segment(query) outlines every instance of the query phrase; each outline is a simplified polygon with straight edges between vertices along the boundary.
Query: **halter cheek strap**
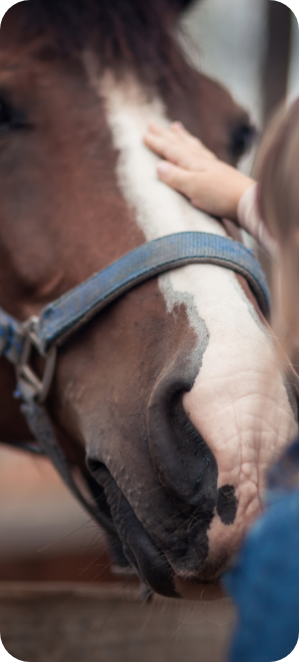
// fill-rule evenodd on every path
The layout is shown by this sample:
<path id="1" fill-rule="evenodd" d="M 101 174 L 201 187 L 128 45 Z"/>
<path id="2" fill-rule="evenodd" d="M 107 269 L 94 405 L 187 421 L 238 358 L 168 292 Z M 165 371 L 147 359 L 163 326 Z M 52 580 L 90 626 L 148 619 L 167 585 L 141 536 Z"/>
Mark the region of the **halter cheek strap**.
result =
<path id="1" fill-rule="evenodd" d="M 58 442 L 51 421 L 43 405 L 48 395 L 55 370 L 57 349 L 77 330 L 108 305 L 136 285 L 160 274 L 185 265 L 199 263 L 207 263 L 224 267 L 244 276 L 253 292 L 264 315 L 268 317 L 270 309 L 269 293 L 263 273 L 252 252 L 231 239 L 217 235 L 197 232 L 187 232 L 166 236 L 140 246 L 44 308 L 39 317 L 33 317 L 24 323 L 20 323 L 0 308 L 0 356 L 6 357 L 16 368 L 18 386 L 16 394 L 23 402 L 21 409 L 35 438 L 43 452 L 49 456 L 65 483 L 93 517 L 112 535 L 117 536 L 113 524 L 109 522 L 96 506 L 88 501 L 76 485 L 70 467 Z M 30 365 L 30 355 L 34 347 L 46 361 L 44 374 L 42 380 L 35 374 Z"/>

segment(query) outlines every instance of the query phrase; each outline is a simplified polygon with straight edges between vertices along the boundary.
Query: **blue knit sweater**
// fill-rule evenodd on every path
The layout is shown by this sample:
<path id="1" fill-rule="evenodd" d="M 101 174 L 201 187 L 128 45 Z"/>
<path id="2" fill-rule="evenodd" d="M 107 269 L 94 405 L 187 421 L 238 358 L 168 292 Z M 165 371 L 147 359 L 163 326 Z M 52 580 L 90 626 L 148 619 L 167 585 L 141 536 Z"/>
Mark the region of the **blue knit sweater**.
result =
<path id="1" fill-rule="evenodd" d="M 288 656 L 296 645 L 299 633 L 299 437 L 270 472 L 269 479 L 269 487 L 267 499 L 267 509 L 261 518 L 256 522 L 246 539 L 234 567 L 224 577 L 225 588 L 233 598 L 238 608 L 238 622 L 228 662 L 275 662 Z"/>

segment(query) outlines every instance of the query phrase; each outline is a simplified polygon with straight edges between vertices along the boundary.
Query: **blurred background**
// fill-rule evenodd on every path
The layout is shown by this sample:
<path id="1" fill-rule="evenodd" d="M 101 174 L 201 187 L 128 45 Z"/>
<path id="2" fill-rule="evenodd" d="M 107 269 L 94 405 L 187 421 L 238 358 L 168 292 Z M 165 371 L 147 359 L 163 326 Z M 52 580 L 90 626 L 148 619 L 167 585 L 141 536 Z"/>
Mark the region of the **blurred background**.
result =
<path id="1" fill-rule="evenodd" d="M 103 535 L 69 493 L 47 460 L 30 456 L 0 445 L 0 580 L 61 581 L 89 582 L 114 581 L 116 577 L 111 573 Z M 196 67 L 226 85 L 241 105 L 248 109 L 255 124 L 261 132 L 276 107 L 284 98 L 293 99 L 299 94 L 299 34 L 297 20 L 283 4 L 269 0 L 203 0 L 194 5 L 181 22 L 185 37 L 180 37 L 183 46 Z M 253 158 L 252 154 L 243 160 L 241 168 L 250 171 Z"/>
<path id="2" fill-rule="evenodd" d="M 261 133 L 277 107 L 286 98 L 289 102 L 299 96 L 299 32 L 297 18 L 286 6 L 279 2 L 270 0 L 203 0 L 194 5 L 182 22 L 182 27 L 187 36 L 182 39 L 183 46 L 196 67 L 224 84 L 231 92 L 236 100 L 249 111 L 252 121 Z M 254 158 L 254 149 L 249 156 L 245 157 L 240 165 L 241 169 L 250 172 Z"/>

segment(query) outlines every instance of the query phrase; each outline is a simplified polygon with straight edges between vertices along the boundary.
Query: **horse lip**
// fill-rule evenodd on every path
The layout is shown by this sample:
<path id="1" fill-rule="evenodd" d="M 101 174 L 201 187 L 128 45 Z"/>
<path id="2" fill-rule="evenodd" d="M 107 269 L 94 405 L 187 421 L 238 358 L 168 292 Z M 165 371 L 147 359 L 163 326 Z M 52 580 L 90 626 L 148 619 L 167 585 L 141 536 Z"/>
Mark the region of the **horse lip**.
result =
<path id="1" fill-rule="evenodd" d="M 162 587 L 161 580 L 161 576 L 156 579 L 152 573 L 152 567 L 140 567 L 140 556 L 143 552 L 141 544 L 138 550 L 139 554 L 134 550 L 124 547 L 124 553 L 130 561 L 131 565 L 130 569 L 126 570 L 118 570 L 119 574 L 133 575 L 138 576 L 140 580 L 154 592 L 158 594 L 173 598 L 213 600 L 224 597 L 224 591 L 220 582 L 220 576 L 225 569 L 227 562 L 226 558 L 217 564 L 217 567 L 212 566 L 208 563 L 204 563 L 197 573 L 193 573 L 188 576 L 188 573 L 177 574 L 168 564 L 167 556 L 160 550 L 151 538 L 152 544 L 161 559 L 161 564 L 163 558 L 167 568 Z"/>
<path id="2" fill-rule="evenodd" d="M 123 554 L 145 584 L 156 592 L 169 597 L 180 597 L 175 588 L 175 577 L 191 582 L 202 585 L 215 580 L 216 572 L 214 568 L 210 570 L 207 563 L 208 547 L 207 530 L 209 526 L 210 516 L 205 519 L 205 508 L 213 512 L 215 504 L 211 499 L 197 501 L 195 506 L 182 501 L 176 505 L 180 524 L 178 523 L 179 530 L 178 547 L 171 538 L 168 545 L 166 540 L 160 544 L 160 537 L 153 537 L 150 529 L 145 528 L 136 515 L 133 508 L 125 497 L 121 489 L 107 468 L 102 462 L 88 458 L 87 463 L 89 469 L 94 477 L 104 490 L 111 517 L 122 545 Z M 182 527 L 182 517 L 185 523 Z M 194 526 L 189 525 L 194 521 Z"/>
<path id="3" fill-rule="evenodd" d="M 195 596 L 220 594 L 220 588 L 216 588 L 218 574 L 223 571 L 223 559 L 213 567 L 205 560 L 199 561 L 197 569 L 184 568 L 184 558 L 182 561 L 180 570 L 174 569 L 174 565 L 167 557 L 172 554 L 170 549 L 168 553 L 161 549 L 144 528 L 142 524 L 137 518 L 133 509 L 124 496 L 121 490 L 107 468 L 100 462 L 89 460 L 88 465 L 94 477 L 104 489 L 111 513 L 111 517 L 115 526 L 119 538 L 122 555 L 127 561 L 126 568 L 121 562 L 121 574 L 131 568 L 131 573 L 135 572 L 144 583 L 152 590 L 167 597 L 180 597 Z M 115 565 L 119 565 L 112 545 L 112 555 Z"/>
<path id="4" fill-rule="evenodd" d="M 167 597 L 180 597 L 175 590 L 173 578 L 174 573 L 165 555 L 158 547 L 137 518 L 133 509 L 107 468 L 103 463 L 87 458 L 87 465 L 93 476 L 104 490 L 112 519 L 122 546 L 122 552 L 130 564 L 136 571 L 142 581 L 152 590 Z"/>

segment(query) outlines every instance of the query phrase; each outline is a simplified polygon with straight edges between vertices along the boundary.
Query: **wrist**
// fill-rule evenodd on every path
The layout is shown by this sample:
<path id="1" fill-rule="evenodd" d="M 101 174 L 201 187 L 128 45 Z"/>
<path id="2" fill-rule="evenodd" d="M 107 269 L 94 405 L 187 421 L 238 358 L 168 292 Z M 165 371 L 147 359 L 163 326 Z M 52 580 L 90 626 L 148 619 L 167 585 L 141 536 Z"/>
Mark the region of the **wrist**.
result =
<path id="1" fill-rule="evenodd" d="M 234 192 L 232 196 L 232 204 L 231 219 L 236 222 L 239 223 L 238 215 L 238 211 L 241 200 L 247 190 L 252 187 L 256 185 L 256 181 L 249 177 L 244 175 L 237 171 L 238 178 L 237 176 L 234 188 Z"/>

